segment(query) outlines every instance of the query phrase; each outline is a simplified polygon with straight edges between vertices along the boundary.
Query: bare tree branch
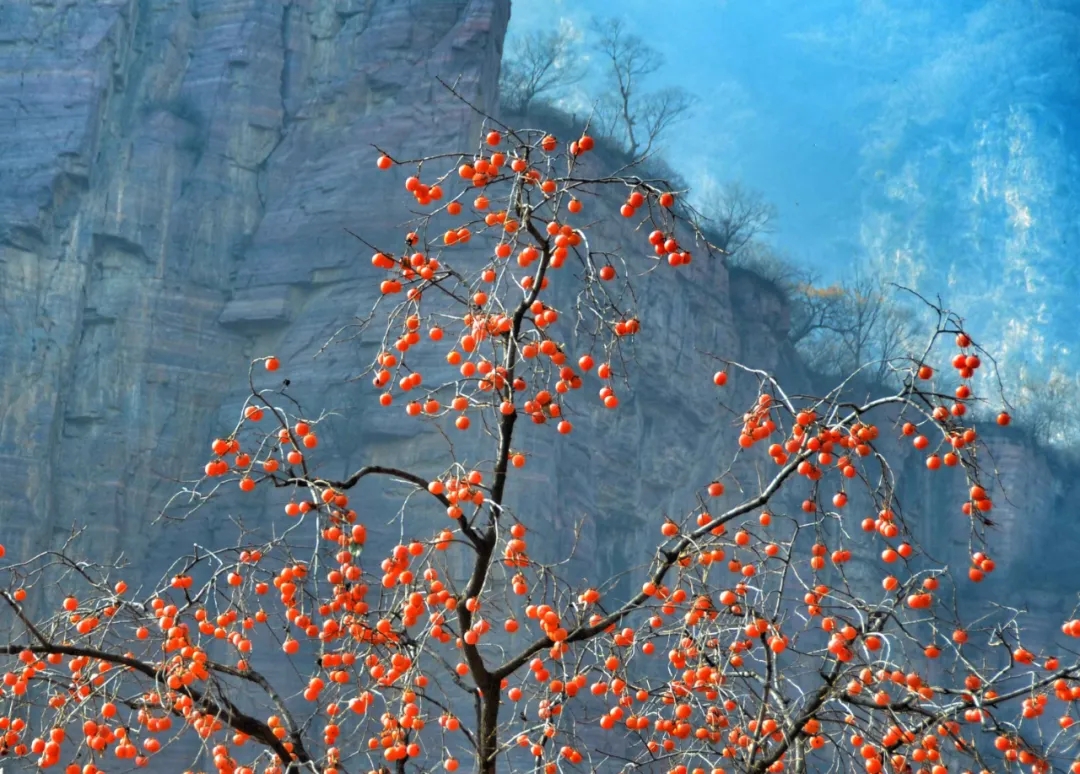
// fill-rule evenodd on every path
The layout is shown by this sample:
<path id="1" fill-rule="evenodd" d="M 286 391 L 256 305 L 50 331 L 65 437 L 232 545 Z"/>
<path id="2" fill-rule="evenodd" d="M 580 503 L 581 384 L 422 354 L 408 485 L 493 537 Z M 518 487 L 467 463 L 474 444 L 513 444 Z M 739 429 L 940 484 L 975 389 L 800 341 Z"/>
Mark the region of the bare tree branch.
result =
<path id="1" fill-rule="evenodd" d="M 647 154 L 660 142 L 665 132 L 675 123 L 687 117 L 696 101 L 694 97 L 678 86 L 651 92 L 644 91 L 643 82 L 660 68 L 664 61 L 663 55 L 638 36 L 629 32 L 624 22 L 617 18 L 594 19 L 592 27 L 603 68 L 604 76 L 609 88 L 597 103 L 597 114 L 603 132 L 621 143 L 631 159 Z"/>
<path id="2" fill-rule="evenodd" d="M 578 49 L 577 41 L 570 27 L 564 25 L 552 31 L 535 30 L 521 36 L 509 38 L 505 43 L 499 87 L 501 104 L 507 112 L 515 114 L 526 114 L 534 101 L 556 89 L 571 86 L 581 81 L 585 76 L 587 69 Z"/>
<path id="3" fill-rule="evenodd" d="M 733 258 L 760 235 L 768 233 L 777 214 L 775 207 L 758 192 L 750 190 L 739 183 L 730 183 L 707 194 L 699 207 L 703 227 L 707 228 L 715 244 Z M 793 266 L 778 267 L 777 277 L 789 282 L 795 273 Z M 756 258 L 758 264 L 763 263 L 763 257 Z"/>

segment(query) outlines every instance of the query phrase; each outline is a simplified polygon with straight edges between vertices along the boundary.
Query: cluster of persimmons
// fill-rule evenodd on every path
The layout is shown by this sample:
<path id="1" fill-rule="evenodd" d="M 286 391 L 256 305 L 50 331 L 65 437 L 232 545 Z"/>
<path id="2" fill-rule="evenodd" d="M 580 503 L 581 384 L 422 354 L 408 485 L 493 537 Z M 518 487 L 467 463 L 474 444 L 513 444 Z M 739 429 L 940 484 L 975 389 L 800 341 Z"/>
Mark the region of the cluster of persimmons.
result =
<path id="1" fill-rule="evenodd" d="M 927 353 L 896 367 L 901 388 L 861 405 L 838 393 L 791 399 L 771 379 L 731 361 L 700 387 L 750 399 L 731 437 L 735 459 L 763 482 L 752 491 L 721 469 L 683 519 L 656 516 L 656 550 L 645 555 L 632 590 L 617 576 L 584 585 L 529 553 L 538 528 L 505 502 L 507 487 L 523 486 L 533 433 L 570 434 L 585 411 L 573 394 L 592 384 L 601 407 L 618 410 L 617 378 L 628 375 L 620 347 L 648 333 L 626 291 L 634 277 L 658 267 L 690 272 L 716 255 L 692 262 L 688 209 L 662 180 L 590 173 L 591 136 L 564 143 L 547 133 L 485 131 L 475 152 L 408 160 L 377 157 L 383 175 L 406 169 L 404 187 L 420 212 L 399 249 L 377 248 L 363 275 L 378 296 L 382 342 L 369 370 L 379 410 L 439 426 L 445 439 L 470 438 L 494 449 L 470 465 L 448 451 L 446 468 L 420 475 L 383 460 L 339 481 L 318 474 L 320 419 L 305 415 L 265 373 L 253 372 L 253 388 L 233 430 L 211 442 L 200 491 L 221 495 L 225 484 L 275 501 L 269 534 L 241 531 L 236 544 L 180 557 L 162 582 L 136 600 L 127 583 L 86 570 L 62 575 L 58 610 L 32 614 L 52 569 L 29 560 L 0 566 L 11 639 L 0 650 L 0 752 L 75 774 L 153 767 L 153 756 L 191 736 L 201 740 L 205 763 L 223 774 L 370 771 L 654 770 L 682 774 L 798 771 L 810 757 L 875 774 L 942 774 L 1023 765 L 1040 774 L 1063 762 L 1080 774 L 1065 733 L 1078 715 L 1080 667 L 1009 639 L 1010 620 L 968 630 L 948 606 L 958 587 L 947 570 L 922 554 L 895 498 L 889 459 L 903 459 L 909 442 L 931 470 L 954 469 L 962 492 L 955 505 L 980 537 L 996 481 L 980 467 L 980 437 L 971 416 L 981 351 L 953 317 L 945 316 Z M 388 477 L 409 490 L 399 526 L 363 517 L 351 490 L 371 475 Z M 589 244 L 597 221 L 624 224 L 640 257 L 616 261 L 614 247 Z M 995 568 L 981 544 L 962 557 L 976 583 Z M 1059 706 L 1061 735 L 1046 737 L 1038 720 L 1053 699 Z M 439 527 L 421 535 L 414 521 L 424 502 L 437 504 Z M 267 673 L 286 674 L 283 660 L 304 677 L 294 689 L 272 688 Z M 421 374 L 415 351 L 436 347 L 440 366 Z M 928 360 L 949 347 L 954 374 L 938 375 Z M 271 374 L 284 365 L 269 355 L 254 362 Z M 259 697 L 250 711 L 230 691 Z M 1080 637 L 1080 620 L 1070 620 L 1061 631 Z M 305 559 L 292 545 L 306 535 Z"/>

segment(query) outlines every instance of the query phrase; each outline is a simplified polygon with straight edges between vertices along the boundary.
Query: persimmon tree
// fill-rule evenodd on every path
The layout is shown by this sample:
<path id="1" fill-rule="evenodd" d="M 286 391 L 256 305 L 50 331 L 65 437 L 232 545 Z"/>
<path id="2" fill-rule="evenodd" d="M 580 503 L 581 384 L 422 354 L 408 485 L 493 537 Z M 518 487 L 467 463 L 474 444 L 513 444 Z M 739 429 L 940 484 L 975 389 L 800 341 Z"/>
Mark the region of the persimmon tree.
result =
<path id="1" fill-rule="evenodd" d="M 418 214 L 397 245 L 373 245 L 369 275 L 380 299 L 360 326 L 382 342 L 368 372 L 379 409 L 438 431 L 423 436 L 446 451 L 440 470 L 417 470 L 380 458 L 339 479 L 319 473 L 326 417 L 303 410 L 282 379 L 289 365 L 267 354 L 249 365 L 250 392 L 233 425 L 208 444 L 204 475 L 167 505 L 169 518 L 210 518 L 208 504 L 223 501 L 241 515 L 257 491 L 278 502 L 272 512 L 235 516 L 235 542 L 179 550 L 156 584 L 80 558 L 78 534 L 57 550 L 4 558 L 0 570 L 0 748 L 28 765 L 84 774 L 147 766 L 171 748 L 201 751 L 203 766 L 228 774 L 448 771 L 579 771 L 764 772 L 834 770 L 925 772 L 1079 769 L 1072 725 L 1080 692 L 1080 663 L 1066 648 L 1026 640 L 1019 615 L 1005 606 L 969 611 L 960 603 L 968 587 L 995 569 L 988 527 L 998 488 L 968 409 L 978 403 L 973 377 L 990 362 L 953 314 L 928 305 L 932 331 L 921 349 L 890 358 L 896 390 L 857 400 L 846 380 L 817 397 L 787 391 L 777 376 L 719 356 L 700 387 L 717 395 L 717 413 L 686 433 L 722 433 L 735 415 L 731 460 L 717 460 L 715 479 L 684 482 L 686 510 L 680 519 L 652 513 L 655 542 L 628 577 L 584 585 L 560 564 L 535 560 L 547 523 L 526 521 L 510 506 L 512 491 L 543 497 L 543 484 L 526 479 L 534 439 L 566 437 L 589 402 L 606 406 L 603 421 L 618 423 L 620 385 L 636 376 L 625 345 L 654 333 L 639 320 L 633 284 L 645 272 L 693 273 L 712 256 L 699 251 L 681 195 L 661 180 L 601 172 L 587 133 L 568 142 L 538 131 L 508 129 L 488 119 L 476 146 L 409 160 L 379 149 L 377 168 L 399 177 Z M 933 513 L 906 510 L 897 495 L 900 460 L 924 456 L 928 475 L 951 476 L 955 498 Z M 915 526 L 945 519 L 967 519 L 972 539 L 961 555 L 931 558 L 915 541 Z M 376 478 L 401 491 L 401 513 L 389 525 L 367 519 L 361 487 Z M 603 226 L 623 225 L 631 251 L 602 238 Z M 419 513 L 435 513 L 444 526 L 419 534 Z M 1039 718 L 1051 707 L 1061 718 L 1055 730 Z M 1080 636 L 1080 619 L 1063 623 L 1064 635 Z"/>

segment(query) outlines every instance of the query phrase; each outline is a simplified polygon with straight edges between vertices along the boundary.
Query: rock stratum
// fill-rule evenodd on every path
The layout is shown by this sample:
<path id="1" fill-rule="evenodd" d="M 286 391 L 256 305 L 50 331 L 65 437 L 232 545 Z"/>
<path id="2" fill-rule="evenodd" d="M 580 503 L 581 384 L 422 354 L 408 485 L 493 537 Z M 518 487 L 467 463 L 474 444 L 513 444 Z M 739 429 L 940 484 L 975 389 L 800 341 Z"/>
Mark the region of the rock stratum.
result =
<path id="1" fill-rule="evenodd" d="M 209 440 L 233 427 L 247 390 L 247 360 L 274 351 L 309 412 L 339 411 L 322 432 L 332 474 L 343 474 L 374 458 L 419 466 L 445 465 L 445 449 L 375 406 L 368 386 L 350 381 L 370 361 L 378 336 L 318 352 L 342 325 L 367 313 L 378 296 L 367 254 L 345 227 L 380 245 L 401 239 L 399 225 L 410 218 L 400 177 L 375 170 L 376 142 L 405 157 L 475 145 L 482 117 L 437 82 L 440 76 L 480 108 L 493 107 L 508 2 L 268 2 L 215 3 L 198 14 L 186 5 L 125 2 L 27 6 L 7 25 L 0 84 L 11 130 L 0 176 L 0 270 L 3 274 L 0 459 L 5 474 L 0 499 L 8 546 L 24 554 L 65 539 L 73 521 L 94 526 L 81 545 L 93 557 L 142 559 L 152 553 L 161 532 L 151 524 L 168 498 L 199 474 Z M 529 474 L 566 493 L 566 519 L 610 513 L 630 530 L 662 503 L 675 509 L 680 481 L 711 478 L 721 449 L 713 433 L 685 450 L 685 420 L 710 423 L 717 413 L 714 396 L 693 387 L 665 402 L 669 416 L 648 410 L 662 386 L 632 385 L 626 421 L 597 423 L 609 454 L 589 455 L 586 436 L 549 456 Z M 707 369 L 697 352 L 744 356 L 765 367 L 792 359 L 784 340 L 782 299 L 747 275 L 736 289 L 721 262 L 701 262 L 693 278 L 656 275 L 641 284 L 643 319 L 658 335 L 634 354 L 645 371 Z M 627 234 L 606 226 L 599 232 L 617 247 Z M 195 531 L 210 541 L 212 520 Z"/>
<path id="2" fill-rule="evenodd" d="M 196 462 L 246 380 L 246 358 L 269 348 L 306 363 L 336 325 L 373 302 L 371 288 L 357 289 L 368 263 L 342 228 L 352 224 L 374 240 L 387 239 L 407 213 L 374 170 L 372 142 L 381 141 L 407 155 L 454 143 L 479 125 L 478 116 L 436 83 L 435 76 L 458 79 L 458 91 L 481 104 L 493 98 L 509 4 L 503 0 L 460 2 L 125 2 L 8 4 L 0 24 L 0 110 L 4 139 L 0 162 L 0 276 L 3 286 L 0 445 L 4 484 L 0 500 L 9 544 L 22 552 L 48 544 L 75 519 L 97 525 L 88 539 L 95 555 L 145 553 L 151 518 Z M 327 390 L 340 389 L 358 361 L 331 355 L 324 363 Z M 341 403 L 327 393 L 321 405 Z"/>

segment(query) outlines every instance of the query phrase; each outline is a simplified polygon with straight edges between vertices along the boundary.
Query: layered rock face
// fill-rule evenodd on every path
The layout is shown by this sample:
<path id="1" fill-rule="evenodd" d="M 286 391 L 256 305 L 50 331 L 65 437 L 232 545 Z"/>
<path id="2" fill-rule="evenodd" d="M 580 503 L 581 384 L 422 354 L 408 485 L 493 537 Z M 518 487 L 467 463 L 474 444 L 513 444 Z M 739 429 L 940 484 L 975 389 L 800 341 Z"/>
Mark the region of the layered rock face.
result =
<path id="1" fill-rule="evenodd" d="M 334 327 L 373 302 L 353 285 L 366 263 L 342 227 L 357 226 L 373 241 L 386 240 L 407 213 L 374 172 L 372 142 L 383 141 L 407 158 L 475 135 L 479 117 L 434 80 L 456 80 L 461 95 L 484 105 L 493 97 L 509 3 L 504 0 L 445 2 L 277 2 L 251 1 L 203 3 L 142 2 L 10 4 L 3 10 L 0 80 L 4 149 L 0 163 L 0 281 L 3 286 L 0 443 L 0 508 L 9 546 L 22 554 L 44 547 L 75 520 L 96 526 L 85 538 L 84 549 L 99 557 L 145 554 L 151 533 L 147 526 L 182 479 L 191 477 L 229 402 L 245 382 L 247 356 L 266 345 L 305 363 Z M 332 396 L 357 364 L 330 357 L 318 406 L 344 407 Z"/>
<path id="2" fill-rule="evenodd" d="M 170 497 L 201 471 L 209 439 L 233 428 L 247 390 L 247 359 L 275 352 L 305 410 L 340 412 L 322 427 L 327 475 L 342 475 L 373 459 L 438 473 L 446 466 L 446 448 L 373 404 L 368 386 L 349 381 L 368 363 L 379 334 L 319 350 L 343 324 L 367 314 L 378 296 L 366 249 L 345 231 L 346 226 L 374 244 L 396 246 L 409 213 L 400 175 L 375 170 L 376 143 L 402 158 L 475 146 L 482 117 L 437 82 L 439 75 L 480 108 L 492 105 L 508 9 L 506 2 L 318 2 L 278 4 L 253 0 L 194 7 L 165 3 L 35 6 L 18 9 L 0 84 L 17 109 L 10 117 L 14 150 L 4 154 L 0 206 L 5 296 L 0 452 L 7 475 L 0 494 L 7 544 L 24 555 L 66 537 L 72 521 L 92 525 L 79 549 L 96 558 L 128 557 L 141 564 L 161 538 L 151 522 Z M 629 386 L 621 419 L 596 413 L 607 454 L 590 454 L 593 433 L 582 432 L 558 451 L 539 433 L 529 476 L 565 494 L 557 519 L 612 518 L 631 532 L 661 505 L 677 512 L 679 482 L 711 479 L 722 450 L 717 433 L 686 443 L 685 428 L 714 423 L 718 406 L 687 378 L 681 391 L 668 395 L 660 378 Z M 734 295 L 722 264 L 703 260 L 681 277 L 658 272 L 639 283 L 644 324 L 655 336 L 633 353 L 646 373 L 709 371 L 698 352 L 743 357 L 765 366 L 785 360 L 781 314 L 753 301 L 750 284 Z M 623 565 L 627 545 L 597 547 L 587 525 L 582 548 Z M 215 521 L 201 519 L 184 536 L 212 542 Z M 602 227 L 597 236 L 618 247 L 630 237 L 621 227 Z M 615 199 L 595 214 L 614 216 Z"/>
<path id="3" fill-rule="evenodd" d="M 249 358 L 277 353 L 303 410 L 312 418 L 335 411 L 320 427 L 319 473 L 334 479 L 375 461 L 433 476 L 446 469 L 449 455 L 442 437 L 378 406 L 367 380 L 355 381 L 380 346 L 381 329 L 343 336 L 314 356 L 349 321 L 366 316 L 379 294 L 367 249 L 344 231 L 347 226 L 373 244 L 396 249 L 409 214 L 400 171 L 378 173 L 373 142 L 401 158 L 476 147 L 483 117 L 437 82 L 440 76 L 482 110 L 493 106 L 509 0 L 236 0 L 208 3 L 138 0 L 84 2 L 6 6 L 0 16 L 0 328 L 0 526 L 10 555 L 30 555 L 65 539 L 73 521 L 88 526 L 77 551 L 95 559 L 129 558 L 138 577 L 177 549 L 235 540 L 231 514 L 265 527 L 282 521 L 283 493 L 258 491 L 242 502 L 234 488 L 183 524 L 151 524 L 171 496 L 199 476 L 212 438 L 234 428 L 247 393 Z M 531 457 L 510 503 L 538 531 L 532 547 L 542 559 L 574 554 L 571 571 L 594 581 L 651 559 L 662 513 L 678 517 L 693 506 L 695 489 L 720 474 L 730 457 L 738 417 L 723 410 L 709 384 L 710 353 L 784 373 L 797 392 L 808 383 L 785 340 L 787 308 L 770 285 L 700 256 L 690 267 L 646 273 L 634 281 L 645 335 L 627 352 L 632 375 L 614 415 L 583 394 L 573 436 L 556 441 L 551 428 L 522 428 L 521 444 Z M 1048 550 L 1062 510 L 1074 495 L 1021 440 L 1004 438 L 993 447 L 1017 504 L 1000 515 L 1001 566 Z M 397 523 L 402 487 L 370 481 L 354 494 L 377 556 L 402 535 L 424 537 L 447 522 L 437 509 L 413 504 Z M 938 554 L 963 552 L 966 524 L 954 514 L 957 494 L 917 473 L 923 461 L 911 454 L 901 480 L 905 497 L 926 519 L 922 536 Z M 605 220 L 590 237 L 632 255 L 643 247 L 617 220 L 618 196 L 591 204 L 590 216 Z M 1045 575 L 1035 582 L 1045 632 L 1055 629 L 1065 603 L 1055 580 Z M 739 413 L 751 405 L 755 384 L 734 378 L 725 400 Z M 748 491 L 768 468 L 748 457 L 737 471 Z M 415 367 L 435 369 L 441 354 L 418 352 Z M 487 260 L 479 243 L 461 260 Z M 569 336 L 570 351 L 584 351 L 588 342 Z M 453 450 L 468 462 L 468 441 Z"/>

